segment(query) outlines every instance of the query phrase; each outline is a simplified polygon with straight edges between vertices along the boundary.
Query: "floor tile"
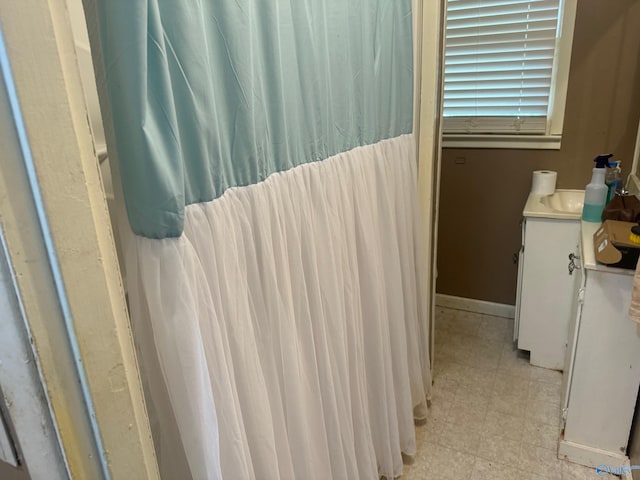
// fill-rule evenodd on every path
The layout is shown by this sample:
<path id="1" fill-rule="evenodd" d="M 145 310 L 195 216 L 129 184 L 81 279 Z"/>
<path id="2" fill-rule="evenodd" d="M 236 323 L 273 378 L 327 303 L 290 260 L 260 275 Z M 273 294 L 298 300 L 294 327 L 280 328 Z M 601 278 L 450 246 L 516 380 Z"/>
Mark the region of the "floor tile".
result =
<path id="1" fill-rule="evenodd" d="M 478 329 L 477 336 L 491 344 L 502 345 L 506 344 L 512 341 L 513 337 L 513 320 L 497 317 L 483 316 L 480 328 Z"/>
<path id="2" fill-rule="evenodd" d="M 613 480 L 620 477 L 612 475 L 604 475 L 596 473 L 596 470 L 580 465 L 574 464 L 570 462 L 563 462 L 562 469 L 562 480 L 593 480 L 606 478 Z"/>
<path id="3" fill-rule="evenodd" d="M 501 352 L 497 351 L 490 346 L 482 345 L 472 349 L 470 357 L 473 362 L 472 364 L 477 368 L 485 370 L 493 371 L 498 369 L 501 356 Z"/>
<path id="4" fill-rule="evenodd" d="M 496 374 L 493 370 L 484 368 L 478 368 L 474 365 L 467 366 L 460 371 L 459 379 L 461 384 L 479 386 L 486 386 L 488 385 L 493 386 L 496 378 Z"/>
<path id="5" fill-rule="evenodd" d="M 507 333 L 512 332 L 514 321 L 511 319 L 506 318 L 487 315 L 481 315 L 480 318 L 481 325 L 481 329 L 485 331 L 498 331 L 503 333 Z"/>
<path id="6" fill-rule="evenodd" d="M 525 424 L 524 417 L 511 415 L 489 410 L 486 417 L 482 430 L 486 435 L 495 436 L 503 436 L 516 441 L 521 441 L 523 436 L 524 422 Z"/>
<path id="7" fill-rule="evenodd" d="M 442 389 L 438 388 L 434 388 L 432 392 L 431 405 L 429 412 L 430 418 L 442 420 L 447 420 L 451 405 L 454 403 L 455 397 L 455 390 Z"/>
<path id="8" fill-rule="evenodd" d="M 530 380 L 535 381 L 549 383 L 560 385 L 562 384 L 562 372 L 533 366 L 531 366 L 530 376 Z"/>
<path id="9" fill-rule="evenodd" d="M 486 383 L 479 379 L 473 381 L 463 380 L 456 391 L 456 399 L 462 401 L 468 401 L 469 403 L 482 404 L 487 408 L 493 395 L 493 380 L 487 379 Z"/>
<path id="10" fill-rule="evenodd" d="M 516 416 L 523 418 L 525 417 L 527 402 L 526 396 L 516 395 L 503 395 L 498 393 L 494 393 L 489 404 L 489 411 L 499 413 Z"/>
<path id="11" fill-rule="evenodd" d="M 482 316 L 479 315 L 472 312 L 460 311 L 456 311 L 450 319 L 449 322 L 449 328 L 452 333 L 459 333 L 467 335 L 476 335 L 482 324 Z"/>
<path id="12" fill-rule="evenodd" d="M 556 427 L 560 425 L 560 406 L 558 402 L 532 401 L 528 401 L 526 407 L 525 416 L 533 423 L 541 423 L 551 425 Z"/>
<path id="13" fill-rule="evenodd" d="M 561 386 L 560 384 L 530 381 L 528 388 L 528 400 L 535 402 L 542 402 L 560 404 Z"/>
<path id="14" fill-rule="evenodd" d="M 444 480 L 468 480 L 471 475 L 475 461 L 475 456 L 463 453 L 441 446 L 436 446 L 425 477 L 425 479 Z"/>
<path id="15" fill-rule="evenodd" d="M 516 480 L 519 478 L 517 470 L 515 468 L 506 466 L 495 462 L 491 462 L 480 458 L 478 458 L 475 463 L 470 479 L 471 480 Z"/>
<path id="16" fill-rule="evenodd" d="M 524 421 L 524 427 L 522 437 L 524 441 L 530 444 L 548 449 L 556 450 L 558 446 L 559 432 L 559 427 L 533 421 L 530 418 Z"/>
<path id="17" fill-rule="evenodd" d="M 405 466 L 402 480 L 585 480 L 614 477 L 601 477 L 593 470 L 558 459 L 556 454 L 560 420 L 560 399 L 563 375 L 559 372 L 531 366 L 527 354 L 518 350 L 512 340 L 513 320 L 437 307 L 436 312 L 436 340 L 433 387 L 430 412 L 425 425 L 416 428 L 416 445 L 418 450 L 410 465 Z"/>
<path id="18" fill-rule="evenodd" d="M 449 327 L 450 337 L 454 342 L 463 344 L 464 345 L 469 345 L 473 343 L 473 338 L 477 338 L 477 333 L 480 326 L 478 322 L 470 322 L 456 317 L 450 322 Z"/>
<path id="19" fill-rule="evenodd" d="M 426 429 L 426 422 L 424 425 L 418 426 L 416 428 L 416 447 L 418 451 L 420 450 L 425 439 Z"/>
<path id="20" fill-rule="evenodd" d="M 444 428 L 445 422 L 444 420 L 436 419 L 428 417 L 426 423 L 424 427 L 423 436 L 423 442 L 425 445 L 431 443 L 436 443 L 439 436 Z"/>
<path id="21" fill-rule="evenodd" d="M 522 470 L 540 475 L 544 478 L 556 479 L 560 480 L 562 475 L 562 461 L 557 458 L 557 451 L 532 445 L 527 443 L 523 443 L 521 449 L 519 457 L 518 467 Z"/>
<path id="22" fill-rule="evenodd" d="M 477 335 L 480 340 L 479 346 L 480 345 L 491 348 L 491 349 L 501 353 L 502 349 L 510 340 L 510 334 L 504 331 L 500 330 L 496 330 L 486 329 L 482 326 L 478 331 Z"/>
<path id="23" fill-rule="evenodd" d="M 404 466 L 403 471 L 402 480 L 423 480 L 428 479 L 428 470 L 435 451 L 436 444 L 424 441 L 413 460 L 413 464 Z"/>
<path id="24" fill-rule="evenodd" d="M 450 355 L 442 353 L 443 354 L 436 355 L 434 368 L 438 370 L 434 374 L 434 381 L 441 378 L 445 378 L 457 381 L 459 381 L 461 375 L 465 368 L 464 366 L 456 362 L 454 358 Z"/>
<path id="25" fill-rule="evenodd" d="M 494 383 L 493 391 L 499 395 L 510 395 L 522 397 L 526 400 L 529 389 L 529 380 L 516 375 L 512 375 L 507 372 L 498 370 L 496 373 L 496 379 Z"/>
<path id="26" fill-rule="evenodd" d="M 451 332 L 449 338 L 446 339 L 446 343 L 454 347 L 466 350 L 470 350 L 478 343 L 478 339 L 473 335 L 466 333 L 462 333 L 450 331 Z"/>
<path id="27" fill-rule="evenodd" d="M 530 374 L 530 365 L 527 359 L 516 352 L 511 351 L 512 346 L 508 345 L 503 349 L 498 367 L 498 372 L 523 379 L 529 380 Z"/>
<path id="28" fill-rule="evenodd" d="M 472 351 L 470 347 L 457 344 L 453 343 L 447 346 L 453 350 L 450 352 L 451 360 L 456 363 L 465 366 L 473 366 L 472 357 Z"/>
<path id="29" fill-rule="evenodd" d="M 436 391 L 448 392 L 454 395 L 459 387 L 459 383 L 456 378 L 452 375 L 448 376 L 434 376 L 433 381 L 433 390 Z"/>
<path id="30" fill-rule="evenodd" d="M 518 466 L 520 453 L 520 441 L 515 440 L 502 436 L 485 435 L 481 438 L 477 453 L 477 456 L 486 460 L 504 465 L 513 468 Z"/>
<path id="31" fill-rule="evenodd" d="M 554 471 L 546 471 L 540 470 L 537 472 L 523 472 L 520 478 L 524 480 L 562 480 L 562 474 Z"/>
<path id="32" fill-rule="evenodd" d="M 467 424 L 459 424 L 444 422 L 442 430 L 437 439 L 438 444 L 451 449 L 464 453 L 475 455 L 478 449 L 482 432 L 479 427 L 473 427 Z"/>
<path id="33" fill-rule="evenodd" d="M 464 425 L 467 425 L 471 428 L 479 428 L 483 425 L 488 409 L 488 402 L 486 403 L 482 401 L 474 404 L 473 400 L 461 399 L 456 398 L 449 411 L 447 418 L 447 422 Z"/>

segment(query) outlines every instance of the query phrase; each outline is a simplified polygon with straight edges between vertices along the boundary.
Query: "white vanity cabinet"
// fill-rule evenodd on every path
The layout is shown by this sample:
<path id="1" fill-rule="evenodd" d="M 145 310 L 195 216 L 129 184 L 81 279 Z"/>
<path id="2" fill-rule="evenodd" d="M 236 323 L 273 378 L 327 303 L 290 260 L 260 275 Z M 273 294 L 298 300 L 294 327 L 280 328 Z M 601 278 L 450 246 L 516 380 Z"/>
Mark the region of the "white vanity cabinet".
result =
<path id="1" fill-rule="evenodd" d="M 574 276 L 576 286 L 573 296 L 573 315 L 569 327 L 569 346 L 565 359 L 562 404 L 562 427 L 559 446 L 559 456 L 574 462 L 593 467 L 601 464 L 612 465 L 621 465 L 627 460 L 626 451 L 640 380 L 640 337 L 637 324 L 630 319 L 628 315 L 634 271 L 608 267 L 596 264 L 593 248 L 593 234 L 600 225 L 582 222 L 581 253 L 576 252 Z"/>
<path id="2" fill-rule="evenodd" d="M 525 208 L 523 223 L 523 240 L 519 261 L 518 288 L 516 306 L 516 318 L 514 334 L 519 349 L 530 351 L 530 363 L 537 366 L 559 370 L 563 369 L 576 279 L 576 275 L 568 275 L 568 254 L 574 251 L 580 235 L 580 224 L 579 215 L 567 218 L 549 218 L 528 215 Z"/>

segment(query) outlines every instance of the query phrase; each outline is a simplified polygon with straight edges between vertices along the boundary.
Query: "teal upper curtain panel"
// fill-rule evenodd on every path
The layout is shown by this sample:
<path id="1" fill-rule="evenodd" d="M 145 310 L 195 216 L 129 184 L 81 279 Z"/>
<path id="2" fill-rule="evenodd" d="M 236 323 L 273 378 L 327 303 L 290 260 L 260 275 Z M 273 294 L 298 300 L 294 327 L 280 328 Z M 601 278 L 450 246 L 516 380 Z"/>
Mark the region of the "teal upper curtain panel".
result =
<path id="1" fill-rule="evenodd" d="M 108 96 L 112 114 L 127 213 L 134 233 L 154 239 L 182 235 L 185 205 L 214 200 L 228 188 L 254 184 L 277 172 L 412 131 L 413 84 L 411 0 L 98 0 L 98 17 Z"/>

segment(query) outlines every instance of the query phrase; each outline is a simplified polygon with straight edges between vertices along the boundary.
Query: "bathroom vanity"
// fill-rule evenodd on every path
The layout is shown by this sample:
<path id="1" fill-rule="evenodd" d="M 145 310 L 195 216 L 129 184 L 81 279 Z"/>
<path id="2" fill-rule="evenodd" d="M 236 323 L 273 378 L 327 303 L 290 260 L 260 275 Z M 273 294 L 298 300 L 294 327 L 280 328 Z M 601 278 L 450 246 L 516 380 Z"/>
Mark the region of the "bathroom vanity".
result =
<path id="1" fill-rule="evenodd" d="M 557 190 L 552 196 L 530 195 L 523 212 L 522 236 L 523 240 L 520 253 L 514 339 L 520 349 L 530 351 L 530 362 L 534 365 L 563 371 L 558 456 L 573 462 L 592 467 L 600 465 L 622 465 L 629 460 L 626 454 L 640 380 L 640 327 L 628 317 L 634 271 L 596 264 L 592 237 L 601 224 L 580 221 L 583 190 Z"/>
<path id="2" fill-rule="evenodd" d="M 640 381 L 640 336 L 637 324 L 630 319 L 628 315 L 634 271 L 608 267 L 596 263 L 593 245 L 593 235 L 600 225 L 593 223 L 581 222 L 581 240 L 577 248 L 568 252 L 574 254 L 570 261 L 567 257 L 564 265 L 566 274 L 574 279 L 575 287 L 572 297 L 572 314 L 568 331 L 568 344 L 564 365 L 559 456 L 579 464 L 595 467 L 600 464 L 621 465 L 628 460 L 626 452 Z M 570 268 L 574 272 L 568 275 Z"/>
<path id="3" fill-rule="evenodd" d="M 557 190 L 553 195 L 542 196 L 533 194 L 530 195 L 523 211 L 522 234 L 522 244 L 519 255 L 519 268 L 514 337 L 519 349 L 530 351 L 530 363 L 537 366 L 559 370 L 563 369 L 572 307 L 572 297 L 575 290 L 576 276 L 567 274 L 567 255 L 574 250 L 580 235 L 580 220 L 584 190 Z"/>

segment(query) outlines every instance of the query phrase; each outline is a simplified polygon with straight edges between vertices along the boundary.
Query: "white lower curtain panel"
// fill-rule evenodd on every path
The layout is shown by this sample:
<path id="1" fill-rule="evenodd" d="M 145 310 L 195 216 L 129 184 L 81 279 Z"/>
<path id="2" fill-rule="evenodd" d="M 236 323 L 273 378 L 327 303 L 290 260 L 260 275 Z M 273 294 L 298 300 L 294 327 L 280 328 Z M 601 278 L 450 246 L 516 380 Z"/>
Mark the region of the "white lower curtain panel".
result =
<path id="1" fill-rule="evenodd" d="M 134 237 L 128 248 L 127 273 L 132 320 L 162 478 L 227 479 L 373 479 L 398 476 L 402 471 L 402 454 L 415 455 L 414 411 L 424 412 L 430 385 L 426 296 L 418 223 L 417 181 L 414 136 L 404 135 L 275 174 L 259 184 L 230 189 L 212 202 L 191 205 L 186 208 L 185 230 L 180 238 L 160 239 Z"/>

